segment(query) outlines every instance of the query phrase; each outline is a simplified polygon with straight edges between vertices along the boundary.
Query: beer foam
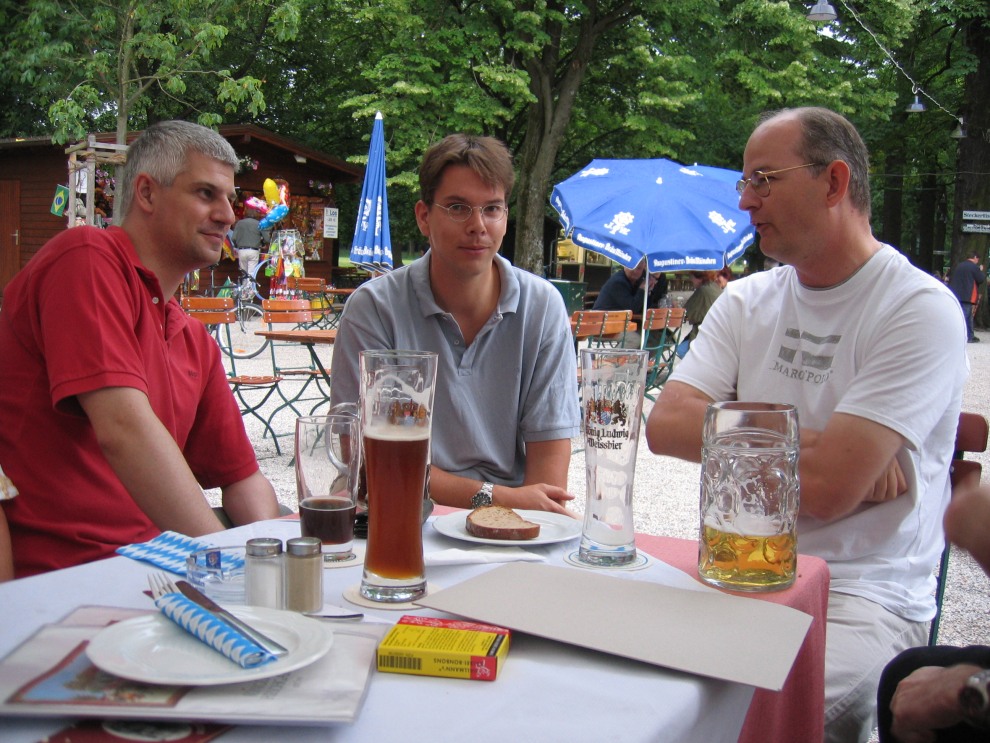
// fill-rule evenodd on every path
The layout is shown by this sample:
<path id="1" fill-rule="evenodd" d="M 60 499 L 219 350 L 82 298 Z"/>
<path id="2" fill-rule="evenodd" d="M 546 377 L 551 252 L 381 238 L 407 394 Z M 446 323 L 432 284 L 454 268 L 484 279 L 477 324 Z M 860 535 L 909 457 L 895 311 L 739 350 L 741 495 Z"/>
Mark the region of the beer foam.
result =
<path id="1" fill-rule="evenodd" d="M 395 441 L 418 441 L 429 438 L 430 434 L 429 426 L 409 426 L 372 423 L 364 428 L 363 436 L 380 440 Z"/>

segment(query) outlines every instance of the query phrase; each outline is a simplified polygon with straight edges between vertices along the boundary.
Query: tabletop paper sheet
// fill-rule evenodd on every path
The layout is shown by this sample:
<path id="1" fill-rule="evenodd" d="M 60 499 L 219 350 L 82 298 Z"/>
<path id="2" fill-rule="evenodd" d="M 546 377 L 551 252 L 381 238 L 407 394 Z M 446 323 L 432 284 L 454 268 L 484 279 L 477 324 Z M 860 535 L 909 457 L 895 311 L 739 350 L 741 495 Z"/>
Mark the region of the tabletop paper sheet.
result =
<path id="1" fill-rule="evenodd" d="M 546 638 L 674 669 L 780 691 L 812 622 L 812 617 L 790 607 L 714 591 L 683 590 L 641 580 L 626 580 L 613 575 L 528 563 L 507 564 L 417 601 L 424 606 Z"/>

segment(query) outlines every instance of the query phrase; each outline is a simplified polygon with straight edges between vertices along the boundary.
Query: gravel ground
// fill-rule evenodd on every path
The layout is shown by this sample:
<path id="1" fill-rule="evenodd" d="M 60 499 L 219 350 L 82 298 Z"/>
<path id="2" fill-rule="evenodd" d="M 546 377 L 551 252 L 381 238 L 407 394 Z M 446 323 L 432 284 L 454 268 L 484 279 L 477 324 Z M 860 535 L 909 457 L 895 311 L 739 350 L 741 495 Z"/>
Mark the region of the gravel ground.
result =
<path id="1" fill-rule="evenodd" d="M 637 458 L 634 505 L 636 530 L 644 533 L 685 538 L 696 538 L 698 526 L 698 465 L 651 454 L 643 439 Z M 972 558 L 961 550 L 953 550 L 940 633 L 940 643 L 949 645 L 990 644 L 990 581 Z M 291 465 L 293 418 L 291 412 L 282 411 L 275 419 L 274 428 L 287 436 L 279 439 L 284 453 L 277 455 L 270 438 L 264 438 L 262 426 L 253 418 L 246 418 L 249 435 L 254 442 L 262 470 L 274 485 L 280 502 L 296 510 L 294 471 Z M 990 416 L 990 333 L 984 333 L 984 342 L 967 346 L 972 371 L 964 393 L 963 409 Z M 584 456 L 576 452 L 571 461 L 567 487 L 576 495 L 576 510 L 583 510 L 584 478 Z M 255 359 L 237 362 L 240 374 L 270 374 L 271 359 L 267 351 Z M 309 353 L 304 349 L 279 347 L 279 354 L 303 363 L 309 363 Z M 982 453 L 970 456 L 981 462 L 990 474 L 990 455 Z M 329 366 L 331 352 L 330 347 L 320 349 L 321 359 Z M 219 498 L 214 491 L 207 494 L 214 503 Z M 581 445 L 575 438 L 575 448 Z"/>

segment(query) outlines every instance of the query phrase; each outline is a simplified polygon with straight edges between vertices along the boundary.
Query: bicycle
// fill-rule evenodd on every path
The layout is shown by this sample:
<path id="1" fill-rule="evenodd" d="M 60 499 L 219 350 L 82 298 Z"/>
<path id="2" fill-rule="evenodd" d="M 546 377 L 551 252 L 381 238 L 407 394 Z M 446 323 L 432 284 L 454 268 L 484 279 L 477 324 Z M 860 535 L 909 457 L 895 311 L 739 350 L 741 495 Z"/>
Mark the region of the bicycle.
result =
<path id="1" fill-rule="evenodd" d="M 227 333 L 222 331 L 220 326 L 210 326 L 209 329 L 223 352 L 234 358 L 241 359 L 253 358 L 264 351 L 270 342 L 267 338 L 256 335 L 256 331 L 265 329 L 266 325 L 263 321 L 263 311 L 260 303 L 263 298 L 259 292 L 256 277 L 257 273 L 269 260 L 265 259 L 258 263 L 252 275 L 239 271 L 238 283 L 233 286 L 222 286 L 216 292 L 216 296 L 231 296 L 235 302 L 236 322 L 230 326 L 230 346 L 227 345 Z"/>

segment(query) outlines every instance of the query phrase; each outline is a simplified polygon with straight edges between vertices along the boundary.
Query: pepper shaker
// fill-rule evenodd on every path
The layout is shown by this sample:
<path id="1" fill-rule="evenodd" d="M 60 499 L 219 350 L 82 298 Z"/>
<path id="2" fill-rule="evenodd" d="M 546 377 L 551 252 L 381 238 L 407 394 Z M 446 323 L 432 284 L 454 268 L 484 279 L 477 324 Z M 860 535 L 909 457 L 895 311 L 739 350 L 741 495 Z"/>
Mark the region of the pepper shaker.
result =
<path id="1" fill-rule="evenodd" d="M 246 603 L 251 605 L 279 609 L 284 607 L 283 550 L 282 540 L 275 538 L 255 538 L 247 541 L 246 546 L 245 572 L 246 584 Z"/>
<path id="2" fill-rule="evenodd" d="M 285 562 L 286 572 L 285 600 L 287 609 L 299 612 L 318 612 L 323 606 L 322 580 L 323 576 L 323 559 L 321 549 L 321 540 L 314 537 L 300 537 L 289 539 L 286 544 L 287 549 Z"/>

